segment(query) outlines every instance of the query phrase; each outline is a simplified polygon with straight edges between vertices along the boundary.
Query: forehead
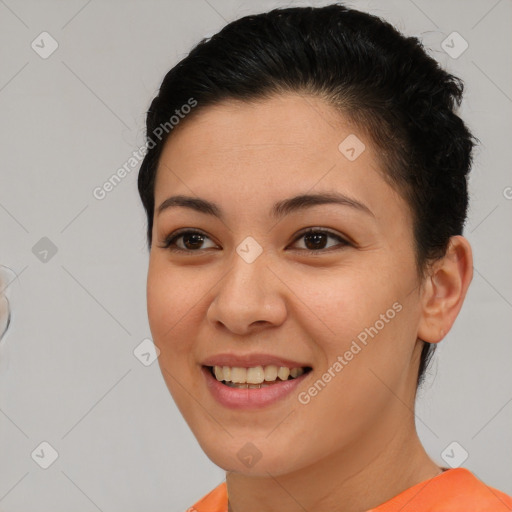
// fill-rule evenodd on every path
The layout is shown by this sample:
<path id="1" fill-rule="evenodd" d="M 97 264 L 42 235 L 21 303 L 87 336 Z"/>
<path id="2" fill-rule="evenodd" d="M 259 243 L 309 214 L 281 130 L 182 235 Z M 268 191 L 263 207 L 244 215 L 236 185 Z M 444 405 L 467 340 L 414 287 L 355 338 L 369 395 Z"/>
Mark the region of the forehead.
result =
<path id="1" fill-rule="evenodd" d="M 197 110 L 189 120 L 185 119 L 170 136 L 161 155 L 156 179 L 155 198 L 156 206 L 171 193 L 197 194 L 203 197 L 220 197 L 245 207 L 255 202 L 265 209 L 267 198 L 276 201 L 292 194 L 329 190 L 334 190 L 360 199 L 379 211 L 379 205 L 395 201 L 398 209 L 406 207 L 396 192 L 382 177 L 382 165 L 369 138 L 344 116 L 320 98 L 295 94 L 288 94 L 251 102 L 231 100 Z"/>
<path id="2" fill-rule="evenodd" d="M 340 114 L 319 98 L 289 93 L 265 99 L 250 101 L 228 100 L 202 109 L 198 106 L 189 123 L 186 118 L 169 139 L 164 152 L 172 152 L 173 147 L 186 145 L 197 156 L 207 153 L 217 152 L 220 158 L 223 151 L 246 153 L 252 152 L 267 153 L 277 157 L 276 152 L 292 155 L 299 150 L 301 155 L 308 154 L 315 159 L 337 156 L 336 147 L 332 147 L 333 142 L 342 137 L 345 130 L 350 130 L 348 120 L 344 120 Z M 325 155 L 324 150 L 330 150 L 331 155 Z M 280 147 L 273 152 L 272 147 Z"/>

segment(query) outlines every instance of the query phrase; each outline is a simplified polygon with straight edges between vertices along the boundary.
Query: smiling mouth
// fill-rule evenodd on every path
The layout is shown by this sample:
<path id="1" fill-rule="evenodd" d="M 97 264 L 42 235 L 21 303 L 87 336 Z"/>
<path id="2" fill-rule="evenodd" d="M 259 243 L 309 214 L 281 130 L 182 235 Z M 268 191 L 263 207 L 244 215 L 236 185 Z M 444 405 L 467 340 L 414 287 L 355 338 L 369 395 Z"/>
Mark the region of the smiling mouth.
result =
<path id="1" fill-rule="evenodd" d="M 247 368 L 241 367 L 215 366 L 205 366 L 217 381 L 229 387 L 241 389 L 258 389 L 278 384 L 279 383 L 295 379 L 311 371 L 312 367 L 298 367 L 294 368 L 280 367 L 274 365 L 260 366 Z"/>

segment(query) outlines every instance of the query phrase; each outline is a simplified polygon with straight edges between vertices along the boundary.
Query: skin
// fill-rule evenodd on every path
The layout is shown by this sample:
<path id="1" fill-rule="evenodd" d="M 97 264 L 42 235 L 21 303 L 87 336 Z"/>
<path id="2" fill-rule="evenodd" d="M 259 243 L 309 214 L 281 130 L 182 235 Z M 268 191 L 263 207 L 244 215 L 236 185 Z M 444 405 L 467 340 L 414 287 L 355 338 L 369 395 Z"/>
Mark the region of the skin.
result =
<path id="1" fill-rule="evenodd" d="M 421 341 L 438 343 L 450 329 L 460 309 L 472 276 L 471 246 L 463 236 L 452 237 L 446 257 L 436 262 L 428 276 L 421 281 L 416 270 L 410 209 L 401 195 L 384 180 L 377 150 L 365 134 L 320 98 L 286 94 L 255 102 L 225 101 L 183 121 L 169 137 L 160 160 L 155 185 L 156 207 L 171 195 L 183 194 L 213 201 L 223 210 L 222 219 L 179 206 L 155 214 L 147 286 L 148 315 L 153 339 L 160 350 L 159 364 L 166 383 L 176 403 L 205 453 L 216 464 L 226 470 L 230 507 L 233 512 L 326 510 L 356 512 L 375 507 L 411 486 L 440 474 L 442 469 L 427 455 L 417 436 L 413 415 Z M 293 394 L 260 410 L 231 410 L 217 403 L 203 382 L 200 363 L 212 355 L 228 352 L 273 354 L 309 364 L 313 369 Z M 358 334 L 376 323 L 397 302 L 403 307 L 308 404 L 299 403 L 297 393 L 305 391 L 347 351 Z M 343 193 L 366 205 L 371 214 L 346 205 L 324 204 L 296 211 L 276 221 L 269 213 L 274 202 L 300 194 L 328 191 Z M 196 228 L 205 234 L 203 245 L 178 254 L 162 247 L 165 237 L 181 228 Z M 297 233 L 308 226 L 328 230 L 351 242 L 347 245 L 329 236 L 318 249 Z M 350 134 L 355 134 L 367 147 L 356 160 L 350 162 L 337 147 Z M 249 265 L 235 249 L 249 235 L 262 246 L 262 254 Z M 247 442 L 254 443 L 262 457 L 251 467 L 246 467 L 236 455 Z M 178 247 L 185 248 L 183 238 L 177 240 Z"/>

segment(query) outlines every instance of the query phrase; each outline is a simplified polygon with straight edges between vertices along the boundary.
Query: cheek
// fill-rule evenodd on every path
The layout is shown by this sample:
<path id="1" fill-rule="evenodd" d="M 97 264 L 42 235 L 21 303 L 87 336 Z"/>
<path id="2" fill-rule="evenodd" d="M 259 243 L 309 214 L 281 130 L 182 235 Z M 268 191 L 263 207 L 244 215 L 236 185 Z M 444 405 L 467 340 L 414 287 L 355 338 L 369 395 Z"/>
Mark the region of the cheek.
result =
<path id="1" fill-rule="evenodd" d="M 319 328 L 317 334 L 323 341 L 324 347 L 327 351 L 339 353 L 347 349 L 351 341 L 364 332 L 378 322 L 378 328 L 382 325 L 381 315 L 384 314 L 384 321 L 397 316 L 392 304 L 400 300 L 399 286 L 390 286 L 389 282 L 385 285 L 379 279 L 379 274 L 369 267 L 368 270 L 360 271 L 353 269 L 344 269 L 322 276 L 316 275 L 311 279 L 304 277 L 295 279 L 295 283 L 302 283 L 297 291 L 302 300 L 314 314 Z M 389 321 L 385 324 L 388 330 Z"/>
<path id="2" fill-rule="evenodd" d="M 147 288 L 147 302 L 148 318 L 155 343 L 160 344 L 162 336 L 166 329 L 170 329 L 172 325 L 169 312 L 174 311 L 175 293 L 169 293 L 169 285 L 173 286 L 164 277 L 155 264 L 150 264 L 148 275 Z"/>
<path id="3" fill-rule="evenodd" d="M 148 272 L 147 289 L 147 302 L 148 318 L 154 342 L 163 353 L 171 349 L 177 352 L 189 350 L 194 336 L 186 335 L 194 325 L 193 318 L 198 315 L 195 306 L 198 301 L 197 295 L 200 291 L 196 294 L 185 274 L 178 269 L 171 269 L 163 262 L 159 262 L 155 257 L 150 263 Z"/>
<path id="4" fill-rule="evenodd" d="M 199 323 L 194 305 L 197 301 L 186 282 L 186 277 L 177 269 L 170 269 L 167 263 L 154 258 L 149 265 L 147 285 L 147 307 L 149 324 L 154 344 L 160 351 L 158 361 L 162 375 L 171 394 L 182 414 L 187 417 L 193 406 L 190 402 L 188 393 L 184 389 L 183 383 L 188 382 L 186 387 L 190 390 L 190 375 L 197 370 L 193 354 L 194 341 L 196 334 L 193 330 Z"/>
<path id="5" fill-rule="evenodd" d="M 316 346 L 321 350 L 323 357 L 318 369 L 322 376 L 318 388 L 323 389 L 323 383 L 329 382 L 328 389 L 316 403 L 336 410 L 337 397 L 344 395 L 347 389 L 352 389 L 350 396 L 346 396 L 339 406 L 369 414 L 371 409 L 386 399 L 387 388 L 379 381 L 379 377 L 392 388 L 398 388 L 410 369 L 411 353 L 414 347 L 417 317 L 415 295 L 409 292 L 415 281 L 412 272 L 409 279 L 409 272 L 393 273 L 389 268 L 384 272 L 369 264 L 364 271 L 342 271 L 335 277 L 302 281 L 302 292 L 305 302 L 311 307 L 318 318 L 315 322 L 318 328 L 312 329 L 313 321 L 303 320 L 302 328 L 310 333 Z M 307 318 L 315 319 L 308 313 Z"/>

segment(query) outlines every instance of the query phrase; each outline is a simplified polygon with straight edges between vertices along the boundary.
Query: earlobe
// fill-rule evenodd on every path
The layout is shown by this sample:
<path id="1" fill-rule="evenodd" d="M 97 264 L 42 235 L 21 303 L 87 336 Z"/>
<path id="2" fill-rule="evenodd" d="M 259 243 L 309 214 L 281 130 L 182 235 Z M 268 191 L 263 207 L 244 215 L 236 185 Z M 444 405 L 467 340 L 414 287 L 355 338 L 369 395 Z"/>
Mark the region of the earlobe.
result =
<path id="1" fill-rule="evenodd" d="M 429 275 L 425 280 L 422 291 L 422 309 L 420 322 L 418 328 L 418 338 L 430 343 L 436 343 L 442 340 L 451 328 L 462 306 L 473 275 L 473 263 L 471 246 L 465 237 L 459 235 L 451 237 L 445 256 L 440 260 L 435 262 Z"/>

